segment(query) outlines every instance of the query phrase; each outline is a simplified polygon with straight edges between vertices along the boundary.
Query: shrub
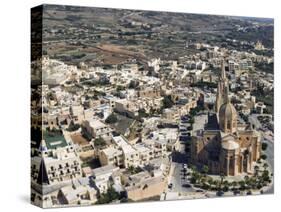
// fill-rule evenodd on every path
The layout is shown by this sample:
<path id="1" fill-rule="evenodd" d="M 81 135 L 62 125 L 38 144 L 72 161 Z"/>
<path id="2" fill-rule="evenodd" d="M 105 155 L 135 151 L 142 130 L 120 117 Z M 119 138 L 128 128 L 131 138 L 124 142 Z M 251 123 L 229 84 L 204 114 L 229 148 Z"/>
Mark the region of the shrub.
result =
<path id="1" fill-rule="evenodd" d="M 113 113 L 111 114 L 106 118 L 105 122 L 109 124 L 113 124 L 117 122 L 118 121 L 117 116 Z"/>

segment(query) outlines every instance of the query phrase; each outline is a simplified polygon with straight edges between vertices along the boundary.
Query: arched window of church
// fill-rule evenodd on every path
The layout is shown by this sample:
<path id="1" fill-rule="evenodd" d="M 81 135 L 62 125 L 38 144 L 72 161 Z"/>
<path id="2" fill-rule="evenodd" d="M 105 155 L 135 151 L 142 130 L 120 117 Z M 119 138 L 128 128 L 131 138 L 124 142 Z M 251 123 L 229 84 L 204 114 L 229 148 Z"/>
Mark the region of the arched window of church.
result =
<path id="1" fill-rule="evenodd" d="M 227 124 L 227 129 L 231 129 L 231 121 L 228 121 Z"/>

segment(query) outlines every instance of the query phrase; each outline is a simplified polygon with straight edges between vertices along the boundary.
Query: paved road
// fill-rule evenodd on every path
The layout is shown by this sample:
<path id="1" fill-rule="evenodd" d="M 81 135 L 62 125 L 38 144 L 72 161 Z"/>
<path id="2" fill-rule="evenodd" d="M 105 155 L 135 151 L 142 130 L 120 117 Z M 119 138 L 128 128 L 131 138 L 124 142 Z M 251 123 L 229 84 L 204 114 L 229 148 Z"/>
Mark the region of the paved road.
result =
<path id="1" fill-rule="evenodd" d="M 266 150 L 265 153 L 267 156 L 267 160 L 271 170 L 272 170 L 273 174 L 274 172 L 274 145 L 273 141 L 267 140 L 268 139 L 263 139 L 263 142 L 267 143 L 268 145 Z M 264 192 L 264 193 L 268 194 L 270 193 L 274 193 L 274 186 L 271 186 L 269 189 Z"/>
<path id="2" fill-rule="evenodd" d="M 171 174 L 169 183 L 171 183 L 173 184 L 172 189 L 168 189 L 167 191 L 170 192 L 174 192 L 183 193 L 188 192 L 192 192 L 196 191 L 192 188 L 187 188 L 182 186 L 185 184 L 189 184 L 188 177 L 187 175 L 184 176 L 183 168 L 183 164 L 187 164 L 187 155 L 185 151 L 185 146 L 184 144 L 180 144 L 179 151 L 174 152 L 172 156 L 172 163 L 173 171 Z"/>
<path id="3" fill-rule="evenodd" d="M 262 142 L 264 142 L 268 144 L 268 146 L 265 152 L 265 153 L 267 156 L 267 160 L 271 170 L 274 174 L 274 140 L 273 142 L 274 137 L 266 134 L 265 132 L 262 132 Z M 249 116 L 249 121 L 254 125 L 257 130 L 259 130 L 262 126 L 260 122 L 257 118 L 257 116 L 261 116 L 258 114 L 251 114 L 253 115 Z M 274 192 L 274 188 L 272 185 L 269 189 L 264 192 L 265 193 L 269 194 Z"/>

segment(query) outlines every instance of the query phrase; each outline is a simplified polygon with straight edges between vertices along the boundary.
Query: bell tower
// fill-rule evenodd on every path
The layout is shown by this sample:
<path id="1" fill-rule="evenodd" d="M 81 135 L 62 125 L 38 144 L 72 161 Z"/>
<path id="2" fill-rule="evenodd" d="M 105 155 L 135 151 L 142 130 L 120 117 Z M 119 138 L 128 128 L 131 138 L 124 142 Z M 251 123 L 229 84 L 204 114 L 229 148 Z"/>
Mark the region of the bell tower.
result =
<path id="1" fill-rule="evenodd" d="M 226 91 L 227 93 L 226 89 L 228 88 L 228 80 L 226 76 L 225 70 L 225 66 L 224 61 L 222 61 L 221 66 L 221 74 L 220 72 L 217 88 L 216 102 L 215 109 L 218 114 L 220 108 L 222 104 L 226 103 Z"/>

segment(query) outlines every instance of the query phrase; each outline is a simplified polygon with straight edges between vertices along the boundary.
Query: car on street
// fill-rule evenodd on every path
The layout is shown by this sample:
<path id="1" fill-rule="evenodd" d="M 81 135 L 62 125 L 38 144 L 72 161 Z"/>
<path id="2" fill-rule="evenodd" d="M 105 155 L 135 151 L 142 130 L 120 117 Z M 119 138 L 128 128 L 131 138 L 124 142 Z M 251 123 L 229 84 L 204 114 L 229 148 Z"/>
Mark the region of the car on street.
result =
<path id="1" fill-rule="evenodd" d="M 247 191 L 246 195 L 252 195 L 252 193 L 249 189 L 249 191 Z"/>
<path id="2" fill-rule="evenodd" d="M 241 193 L 239 190 L 234 190 L 233 193 L 235 195 L 237 195 Z"/>
<path id="3" fill-rule="evenodd" d="M 173 185 L 171 182 L 168 186 L 169 189 L 172 189 Z"/>
<path id="4" fill-rule="evenodd" d="M 224 195 L 224 192 L 222 191 L 217 191 L 216 195 L 220 197 Z"/>
<path id="5" fill-rule="evenodd" d="M 191 185 L 187 183 L 183 184 L 182 183 L 182 187 L 189 188 L 191 188 Z"/>

